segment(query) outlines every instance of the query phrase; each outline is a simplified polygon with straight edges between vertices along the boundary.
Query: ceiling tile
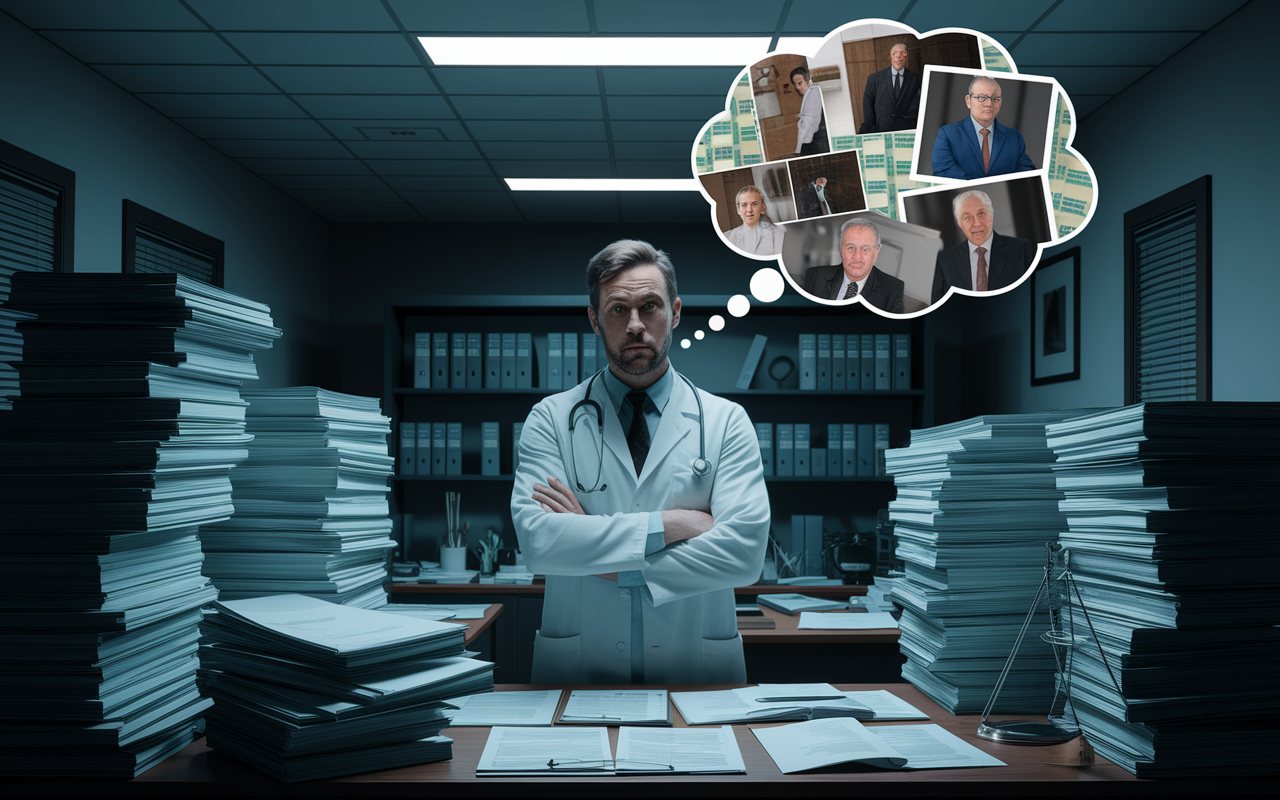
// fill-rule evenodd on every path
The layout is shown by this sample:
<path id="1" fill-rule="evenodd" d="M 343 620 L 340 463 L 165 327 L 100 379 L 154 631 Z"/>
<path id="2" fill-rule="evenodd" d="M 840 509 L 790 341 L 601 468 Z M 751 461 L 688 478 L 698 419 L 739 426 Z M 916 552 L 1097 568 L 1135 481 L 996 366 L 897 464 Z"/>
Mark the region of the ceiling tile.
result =
<path id="1" fill-rule="evenodd" d="M 981 3 L 958 3 L 953 0 L 918 0 L 907 13 L 904 22 L 922 33 L 941 27 L 962 27 L 980 32 L 997 31 L 1023 31 L 1040 17 L 1053 4 L 1054 0 L 998 0 Z"/>
<path id="2" fill-rule="evenodd" d="M 349 191 L 325 189 L 323 190 L 292 190 L 286 193 L 306 204 L 317 203 L 393 203 L 399 199 L 396 193 L 388 189 L 369 191 Z"/>
<path id="3" fill-rule="evenodd" d="M 1040 74 L 1055 77 L 1067 92 L 1073 97 L 1077 94 L 1086 95 L 1107 95 L 1116 94 L 1126 88 L 1143 75 L 1150 71 L 1151 67 L 1079 67 L 1055 66 L 1039 68 L 1030 67 L 1022 71 L 1032 74 Z"/>
<path id="4" fill-rule="evenodd" d="M 266 66 L 261 70 L 284 91 L 291 93 L 348 94 L 438 94 L 435 84 L 421 65 L 398 67 L 332 66 Z"/>
<path id="5" fill-rule="evenodd" d="M 266 30 L 289 31 L 398 31 L 397 27 L 378 0 L 239 0 L 188 0 L 197 13 L 215 28 L 221 30 L 262 31 Z"/>
<path id="6" fill-rule="evenodd" d="M 525 158 L 534 159 L 557 159 L 576 160 L 581 158 L 590 159 L 609 159 L 608 145 L 603 142 L 479 142 L 480 147 L 489 159 L 499 159 Z"/>
<path id="7" fill-rule="evenodd" d="M 822 36 L 833 30 L 857 19 L 861 16 L 896 20 L 908 4 L 908 0 L 877 0 L 874 4 L 874 10 L 861 13 L 847 0 L 806 0 L 792 4 L 784 24 L 783 31 L 786 35 L 807 34 Z"/>
<path id="8" fill-rule="evenodd" d="M 441 204 L 418 204 L 413 206 L 431 222 L 523 222 L 527 220 L 514 205 L 484 207 L 481 211 L 472 206 L 460 206 L 443 203 Z"/>
<path id="9" fill-rule="evenodd" d="M 731 4 L 707 3 L 691 3 L 686 0 L 649 0 L 639 3 L 628 0 L 595 0 L 594 4 L 597 31 L 641 36 L 654 33 L 681 33 L 715 35 L 752 33 L 771 35 L 776 26 L 785 3 L 781 0 L 736 0 Z"/>
<path id="10" fill-rule="evenodd" d="M 305 117 L 305 113 L 286 96 L 281 94 L 154 94 L 138 93 L 139 99 L 151 105 L 163 114 L 172 117 L 276 118 L 292 118 Z"/>
<path id="11" fill-rule="evenodd" d="M 1096 110 L 1104 103 L 1112 99 L 1115 95 L 1081 95 L 1070 98 L 1075 110 L 1076 119 L 1081 119 Z"/>
<path id="12" fill-rule="evenodd" d="M 185 93 L 250 93 L 277 94 L 277 90 L 250 66 L 155 66 L 101 65 L 93 68 L 131 93 L 162 92 Z"/>
<path id="13" fill-rule="evenodd" d="M 599 83 L 595 68 L 531 67 L 435 67 L 431 70 L 445 91 L 450 94 L 508 95 L 512 94 L 599 95 Z"/>
<path id="14" fill-rule="evenodd" d="M 237 160 L 256 174 L 264 175 L 368 175 L 371 171 L 360 161 L 352 158 L 340 159 L 291 159 L 287 158 L 277 159 L 243 158 Z"/>
<path id="15" fill-rule="evenodd" d="M 689 158 L 693 145 L 693 138 L 684 141 L 658 142 L 614 142 L 614 151 L 618 159 L 676 160 L 682 157 Z"/>
<path id="16" fill-rule="evenodd" d="M 530 222 L 541 223 L 616 223 L 620 221 L 615 193 L 594 193 L 600 196 L 591 201 L 566 204 L 529 202 L 519 202 L 519 207 Z"/>
<path id="17" fill-rule="evenodd" d="M 707 219 L 708 206 L 699 192 L 646 192 L 642 193 L 622 193 L 623 222 L 668 221 L 701 222 Z"/>
<path id="18" fill-rule="evenodd" d="M 562 32 L 567 33 L 586 32 L 590 30 L 585 3 L 580 0 L 540 0 L 536 4 L 524 0 L 487 0 L 483 3 L 441 2 L 437 3 L 423 3 L 418 0 L 391 0 L 391 6 L 406 29 L 412 32 L 429 33 L 437 32 L 500 33 Z"/>
<path id="19" fill-rule="evenodd" d="M 412 130 L 419 131 L 421 136 L 429 137 L 433 140 L 469 140 L 468 135 L 460 122 L 448 120 L 415 120 L 381 119 L 362 120 L 356 119 L 322 119 L 318 121 L 336 137 L 343 140 L 374 140 L 391 139 L 387 132 L 393 130 Z"/>
<path id="20" fill-rule="evenodd" d="M 492 176 L 493 172 L 486 162 L 479 160 L 465 160 L 451 161 L 435 159 L 369 159 L 365 161 L 371 171 L 379 175 L 388 176 Z"/>
<path id="21" fill-rule="evenodd" d="M 255 65 L 421 65 L 412 48 L 417 47 L 398 33 L 225 33 L 229 42 Z"/>
<path id="22" fill-rule="evenodd" d="M 686 97 L 608 97 L 609 116 L 611 120 L 698 120 L 700 125 L 708 119 L 725 111 L 725 96 L 721 94 L 710 96 Z"/>
<path id="23" fill-rule="evenodd" d="M 460 117 L 467 120 L 486 119 L 603 119 L 602 103 L 599 97 L 573 96 L 494 96 L 490 97 L 468 96 L 453 96 L 451 100 Z"/>
<path id="24" fill-rule="evenodd" d="M 1037 32 L 1058 31 L 1119 31 L 1206 30 L 1244 4 L 1245 0 L 1221 0 L 1207 4 L 1201 0 L 1162 0 L 1158 13 L 1152 13 L 1151 5 L 1140 3 L 1123 3 L 1112 0 L 1073 0 L 1057 7 L 1036 28 Z"/>
<path id="25" fill-rule="evenodd" d="M 510 205 L 509 194 L 505 191 L 432 190 L 430 191 L 401 191 L 400 195 L 407 201 L 411 203 L 428 203 L 445 202 L 476 205 Z"/>
<path id="26" fill-rule="evenodd" d="M 613 175 L 611 162 L 607 160 L 551 161 L 530 160 L 492 160 L 491 163 L 499 176 L 515 178 L 538 177 L 570 177 L 575 178 L 608 177 Z"/>
<path id="27" fill-rule="evenodd" d="M 213 32 L 148 31 L 50 31 L 43 35 L 85 63 L 94 64 L 226 64 L 243 65 L 244 61 Z"/>
<path id="28" fill-rule="evenodd" d="M 385 179 L 387 184 L 403 193 L 422 192 L 466 191 L 506 192 L 505 183 L 496 177 L 458 176 L 392 176 Z"/>
<path id="29" fill-rule="evenodd" d="M 206 26 L 179 4 L 168 0 L 113 0 L 109 4 L 97 0 L 4 0 L 3 8 L 31 28 L 130 30 L 206 30 Z"/>
<path id="30" fill-rule="evenodd" d="M 629 178 L 690 178 L 692 166 L 687 149 L 682 158 L 673 160 L 655 160 L 637 161 L 617 160 L 617 176 Z"/>
<path id="31" fill-rule="evenodd" d="M 410 206 L 401 202 L 391 203 L 322 203 L 314 202 L 304 204 L 327 220 L 333 222 L 422 222 L 423 216 Z"/>
<path id="32" fill-rule="evenodd" d="M 743 67 L 705 67 L 671 68 L 661 67 L 637 68 L 607 68 L 603 70 L 606 89 L 609 95 L 719 95 L 720 107 L 724 109 L 724 100 Z"/>
<path id="33" fill-rule="evenodd" d="M 681 141 L 689 145 L 693 143 L 706 119 L 702 120 L 660 121 L 617 121 L 610 123 L 614 141 Z"/>
<path id="34" fill-rule="evenodd" d="M 477 140 L 488 141 L 606 141 L 607 137 L 604 124 L 599 121 L 472 121 L 466 125 Z"/>
<path id="35" fill-rule="evenodd" d="M 1086 35 L 1066 33 L 1037 33 L 1028 34 L 1010 53 L 1020 68 L 1047 65 L 1085 66 L 1090 65 L 1157 65 L 1198 36 L 1197 32 L 1121 33 L 1093 33 Z"/>
<path id="36" fill-rule="evenodd" d="M 361 158 L 452 159 L 480 159 L 481 155 L 472 142 L 418 141 L 367 141 L 352 140 L 345 143 Z"/>
<path id="37" fill-rule="evenodd" d="M 229 139 L 206 139 L 208 143 L 235 159 L 256 158 L 343 158 L 350 157 L 350 152 L 340 143 L 335 141 L 297 140 L 251 140 Z"/>
<path id="38" fill-rule="evenodd" d="M 367 190 L 385 190 L 387 186 L 383 179 L 372 175 L 350 175 L 346 176 L 320 175 L 274 175 L 266 178 L 272 184 L 285 191 L 302 190 L 320 190 L 325 189 L 351 191 Z"/>
<path id="39" fill-rule="evenodd" d="M 349 95 L 296 95 L 297 102 L 316 118 L 353 119 L 387 118 L 410 119 L 455 119 L 454 115 L 440 96 L 404 95 Z"/>
<path id="40" fill-rule="evenodd" d="M 189 119 L 179 118 L 174 120 L 201 138 L 237 139 L 332 139 L 330 135 L 314 121 L 307 119 L 211 119 L 205 118 Z"/>

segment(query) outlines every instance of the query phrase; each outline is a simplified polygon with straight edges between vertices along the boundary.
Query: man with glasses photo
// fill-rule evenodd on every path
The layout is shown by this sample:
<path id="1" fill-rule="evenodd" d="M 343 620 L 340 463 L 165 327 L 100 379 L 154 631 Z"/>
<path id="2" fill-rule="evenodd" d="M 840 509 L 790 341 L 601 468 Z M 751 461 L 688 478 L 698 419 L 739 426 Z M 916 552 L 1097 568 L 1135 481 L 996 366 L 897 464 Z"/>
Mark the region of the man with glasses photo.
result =
<path id="1" fill-rule="evenodd" d="M 969 180 L 1037 169 L 1027 153 L 1024 137 L 1018 130 L 999 124 L 996 118 L 1000 111 L 1002 99 L 1000 85 L 992 78 L 977 75 L 971 81 L 964 101 L 971 114 L 961 121 L 943 126 L 939 129 L 932 153 L 932 172 L 934 176 Z"/>
<path id="2" fill-rule="evenodd" d="M 875 223 L 863 218 L 853 217 L 844 222 L 840 230 L 842 264 L 811 268 L 805 273 L 802 289 L 811 296 L 826 300 L 851 301 L 860 295 L 867 304 L 891 313 L 904 314 L 904 282 L 874 267 L 882 246 L 879 228 Z"/>

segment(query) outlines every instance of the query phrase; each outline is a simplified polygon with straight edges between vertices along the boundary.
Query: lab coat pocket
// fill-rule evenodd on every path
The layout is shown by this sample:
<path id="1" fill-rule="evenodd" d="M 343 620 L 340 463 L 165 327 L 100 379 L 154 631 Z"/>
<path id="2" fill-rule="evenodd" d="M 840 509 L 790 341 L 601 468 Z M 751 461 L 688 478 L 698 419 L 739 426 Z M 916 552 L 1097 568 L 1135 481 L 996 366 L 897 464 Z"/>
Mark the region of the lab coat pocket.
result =
<path id="1" fill-rule="evenodd" d="M 581 635 L 565 637 L 550 637 L 542 635 L 540 631 L 536 633 L 531 675 L 531 683 L 582 683 L 583 677 Z"/>
<path id="2" fill-rule="evenodd" d="M 747 681 L 742 637 L 736 633 L 731 639 L 702 639 L 702 660 L 703 672 L 702 683 L 743 683 Z"/>

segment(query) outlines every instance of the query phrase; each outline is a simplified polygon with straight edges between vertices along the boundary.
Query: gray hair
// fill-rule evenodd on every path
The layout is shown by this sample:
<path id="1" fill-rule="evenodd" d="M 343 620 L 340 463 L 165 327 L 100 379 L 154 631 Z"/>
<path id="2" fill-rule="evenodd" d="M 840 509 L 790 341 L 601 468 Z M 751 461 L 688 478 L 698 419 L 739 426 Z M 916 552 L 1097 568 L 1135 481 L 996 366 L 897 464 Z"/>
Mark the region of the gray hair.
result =
<path id="1" fill-rule="evenodd" d="M 984 192 L 980 190 L 972 189 L 961 193 L 954 198 L 953 203 L 953 211 L 957 224 L 959 224 L 961 208 L 966 199 L 972 197 L 977 197 L 981 201 L 989 216 L 994 218 L 994 212 L 991 198 Z"/>
<path id="2" fill-rule="evenodd" d="M 668 305 L 673 307 L 677 296 L 677 286 L 675 270 L 668 254 L 643 241 L 623 239 L 612 243 L 593 256 L 587 265 L 586 276 L 591 308 L 598 312 L 600 284 L 627 270 L 640 266 L 653 265 L 659 268 L 665 280 Z"/>
<path id="3" fill-rule="evenodd" d="M 876 246 L 881 246 L 881 238 L 878 226 L 873 222 L 864 218 L 859 218 L 855 217 L 847 220 L 843 223 L 839 231 L 840 237 L 839 241 L 843 242 L 844 235 L 847 229 L 855 227 L 869 228 L 874 233 Z"/>
<path id="4" fill-rule="evenodd" d="M 909 48 L 906 44 L 902 42 L 898 42 L 893 45 L 890 50 L 890 55 L 895 50 L 900 47 L 909 52 Z"/>
<path id="5" fill-rule="evenodd" d="M 747 185 L 738 190 L 735 199 L 735 206 L 737 205 L 743 193 L 750 192 L 756 193 L 760 198 L 762 204 L 766 204 L 765 195 L 759 188 L 753 185 Z"/>
<path id="6" fill-rule="evenodd" d="M 968 96 L 972 96 L 973 87 L 976 82 L 983 81 L 995 84 L 998 90 L 1000 87 L 999 83 L 993 78 L 983 75 L 976 75 L 971 80 L 966 93 Z"/>

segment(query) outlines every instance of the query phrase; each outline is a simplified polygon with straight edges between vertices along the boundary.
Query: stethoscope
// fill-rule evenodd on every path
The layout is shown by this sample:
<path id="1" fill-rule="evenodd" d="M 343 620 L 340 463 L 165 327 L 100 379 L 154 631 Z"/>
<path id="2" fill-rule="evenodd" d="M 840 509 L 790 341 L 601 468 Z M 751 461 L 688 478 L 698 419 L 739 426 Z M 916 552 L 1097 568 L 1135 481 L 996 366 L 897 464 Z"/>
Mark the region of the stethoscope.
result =
<path id="1" fill-rule="evenodd" d="M 599 485 L 603 467 L 604 414 L 601 405 L 590 398 L 594 382 L 605 370 L 601 369 L 588 381 L 584 399 L 576 403 L 571 409 L 568 429 L 569 433 L 569 453 L 574 482 L 578 492 L 589 493 L 607 490 L 607 484 Z M 599 457 L 597 474 L 592 488 L 586 489 L 578 479 L 573 443 L 573 434 L 577 411 L 584 407 L 593 410 L 597 421 L 597 431 L 600 438 L 600 446 L 597 451 Z M 706 458 L 705 441 L 705 422 L 703 406 L 697 389 L 690 379 L 680 373 L 675 373 L 690 387 L 698 406 L 700 456 L 691 463 L 692 473 L 701 478 L 708 476 L 712 470 L 712 463 Z M 642 413 L 637 409 L 636 413 Z"/>

